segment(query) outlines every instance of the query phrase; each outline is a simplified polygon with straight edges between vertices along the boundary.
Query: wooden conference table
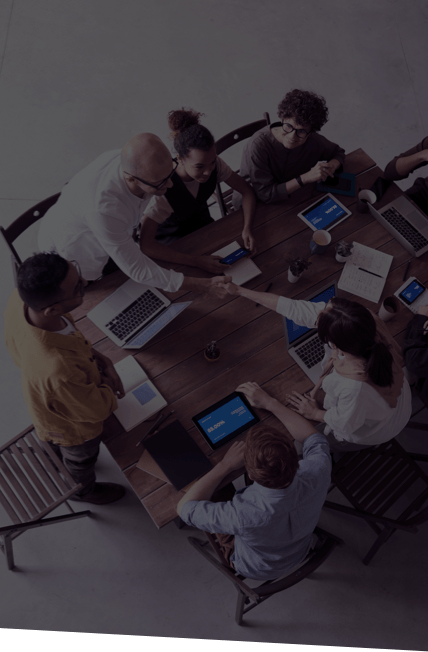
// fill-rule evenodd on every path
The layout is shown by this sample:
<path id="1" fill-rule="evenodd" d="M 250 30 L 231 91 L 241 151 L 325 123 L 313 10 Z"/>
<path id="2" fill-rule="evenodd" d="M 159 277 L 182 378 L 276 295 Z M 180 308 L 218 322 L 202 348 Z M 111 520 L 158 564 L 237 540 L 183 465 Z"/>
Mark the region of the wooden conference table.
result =
<path id="1" fill-rule="evenodd" d="M 191 421 L 191 417 L 235 390 L 244 381 L 255 381 L 270 394 L 285 402 L 285 395 L 293 389 L 303 393 L 312 387 L 311 381 L 286 353 L 282 320 L 279 315 L 244 298 L 229 296 L 223 299 L 178 291 L 164 294 L 172 300 L 193 300 L 192 304 L 134 355 L 169 404 L 163 411 L 176 410 L 163 426 L 178 418 L 213 464 L 221 460 L 231 443 L 213 453 Z M 340 196 L 340 201 L 352 210 L 352 215 L 332 230 L 332 244 L 324 255 L 311 255 L 311 265 L 296 284 L 288 283 L 286 259 L 290 254 L 299 253 L 308 256 L 312 232 L 297 215 L 302 206 L 312 203 L 320 195 L 312 184 L 294 192 L 288 202 L 270 205 L 258 204 L 253 228 L 258 254 L 253 258 L 263 273 L 246 285 L 253 289 L 264 291 L 271 281 L 271 293 L 302 299 L 330 281 L 339 278 L 344 265 L 335 260 L 334 243 L 342 239 L 359 242 L 394 256 L 390 271 L 381 299 L 392 294 L 401 285 L 406 262 L 412 258 L 408 276 L 416 276 L 424 283 L 428 281 L 428 253 L 417 259 L 413 258 L 391 235 L 369 215 L 356 212 L 356 197 Z M 153 423 L 152 419 L 129 432 L 123 430 L 113 414 L 106 422 L 104 441 L 108 449 L 158 528 L 162 527 L 176 518 L 176 506 L 183 494 L 170 485 L 137 468 L 136 464 L 143 451 L 143 445 L 135 445 Z M 84 302 L 73 314 L 80 329 L 99 351 L 111 358 L 114 363 L 129 355 L 131 351 L 119 348 L 86 317 L 86 313 L 128 279 L 123 273 L 118 271 L 91 285 L 87 291 Z M 170 245 L 184 253 L 208 254 L 235 240 L 241 241 L 242 212 L 238 211 Z M 344 170 L 357 175 L 357 188 L 369 188 L 382 172 L 365 152 L 359 149 L 347 155 Z M 400 344 L 411 312 L 403 306 L 387 326 Z M 213 339 L 221 351 L 218 361 L 210 362 L 204 358 L 204 349 Z M 162 266 L 178 269 L 190 276 L 210 276 L 201 270 L 160 262 Z M 403 193 L 394 183 L 378 204 L 384 205 Z M 285 429 L 274 416 L 263 410 L 257 410 L 259 416 L 279 429 Z M 380 306 L 341 291 L 341 295 L 356 299 L 377 313 Z"/>

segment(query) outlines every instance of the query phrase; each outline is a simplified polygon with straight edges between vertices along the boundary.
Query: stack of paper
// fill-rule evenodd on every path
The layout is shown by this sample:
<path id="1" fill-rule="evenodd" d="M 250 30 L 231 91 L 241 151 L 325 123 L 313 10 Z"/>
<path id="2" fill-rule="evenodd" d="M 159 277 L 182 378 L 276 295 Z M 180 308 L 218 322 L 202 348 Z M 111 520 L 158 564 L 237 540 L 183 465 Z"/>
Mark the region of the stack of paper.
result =
<path id="1" fill-rule="evenodd" d="M 338 283 L 338 288 L 376 303 L 378 302 L 382 293 L 393 258 L 392 256 L 355 242 L 352 255 L 348 258 Z"/>

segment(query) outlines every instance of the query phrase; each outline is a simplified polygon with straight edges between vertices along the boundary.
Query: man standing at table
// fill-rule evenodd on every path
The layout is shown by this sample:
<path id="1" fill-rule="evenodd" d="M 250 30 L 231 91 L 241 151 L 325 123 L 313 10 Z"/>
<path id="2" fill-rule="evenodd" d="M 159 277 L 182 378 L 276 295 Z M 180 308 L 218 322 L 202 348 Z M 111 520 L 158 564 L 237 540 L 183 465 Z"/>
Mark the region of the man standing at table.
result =
<path id="1" fill-rule="evenodd" d="M 76 327 L 69 312 L 82 304 L 85 282 L 76 263 L 67 261 L 53 252 L 36 254 L 22 263 L 18 271 L 17 286 L 10 298 L 5 313 L 5 332 L 6 344 L 17 366 L 21 369 L 23 392 L 38 438 L 50 443 L 76 482 L 83 485 L 71 499 L 97 504 L 108 504 L 121 498 L 125 492 L 123 486 L 112 483 L 96 483 L 94 466 L 98 456 L 104 420 L 117 408 L 117 399 L 124 396 L 123 385 L 109 358 L 96 351 Z"/>
<path id="2" fill-rule="evenodd" d="M 384 174 L 385 179 L 393 181 L 400 180 L 408 178 L 409 174 L 422 167 L 428 165 L 428 137 L 425 137 L 418 145 L 397 156 L 387 164 Z M 405 191 L 408 196 L 428 215 L 428 177 L 418 177 L 412 186 Z"/>
<path id="3" fill-rule="evenodd" d="M 266 203 L 271 203 L 288 200 L 290 194 L 307 184 L 325 180 L 340 168 L 344 161 L 345 151 L 336 144 L 317 133 L 328 120 L 328 111 L 324 97 L 311 92 L 295 89 L 286 94 L 278 107 L 278 115 L 280 121 L 264 127 L 255 133 L 245 146 L 242 156 L 239 174 L 251 184 L 259 200 Z M 233 200 L 235 208 L 240 208 L 241 196 L 234 191 Z"/>
<path id="4" fill-rule="evenodd" d="M 171 177 L 176 167 L 167 148 L 157 136 L 147 133 L 135 135 L 121 150 L 113 150 L 103 154 L 76 175 L 65 185 L 57 202 L 42 219 L 37 242 L 41 251 L 55 251 L 68 260 L 76 260 L 80 266 L 83 277 L 88 280 L 96 280 L 105 271 L 115 265 L 135 281 L 172 292 L 179 290 L 202 292 L 208 291 L 221 296 L 225 277 L 216 277 L 209 279 L 186 277 L 181 273 L 162 268 L 145 255 L 134 241 L 136 230 L 147 206 L 152 197 L 163 195 L 172 184 Z"/>
<path id="5" fill-rule="evenodd" d="M 244 442 L 235 442 L 219 464 L 192 486 L 178 504 L 177 512 L 185 523 L 216 535 L 222 551 L 230 565 L 239 573 L 253 579 L 273 579 L 290 571 L 305 558 L 313 542 L 313 533 L 329 488 L 331 469 L 330 449 L 325 437 L 308 421 L 265 393 L 256 383 L 247 382 L 236 389 L 245 394 L 252 405 L 270 410 L 287 428 L 291 436 L 285 435 L 272 427 L 261 424 L 251 428 Z M 237 492 L 231 501 L 217 503 L 210 500 L 216 488 L 229 473 L 245 465 L 249 479 L 255 481 L 252 485 Z M 303 443 L 303 458 L 300 462 L 292 438 Z"/>

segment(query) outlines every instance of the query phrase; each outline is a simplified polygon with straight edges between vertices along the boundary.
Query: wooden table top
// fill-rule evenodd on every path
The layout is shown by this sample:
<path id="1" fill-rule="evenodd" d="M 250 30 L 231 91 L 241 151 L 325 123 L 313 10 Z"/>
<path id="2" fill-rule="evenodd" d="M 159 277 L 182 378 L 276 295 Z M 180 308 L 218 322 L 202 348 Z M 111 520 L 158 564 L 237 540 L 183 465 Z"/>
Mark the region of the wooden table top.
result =
<path id="1" fill-rule="evenodd" d="M 255 381 L 273 396 L 284 402 L 286 393 L 293 389 L 304 393 L 313 385 L 286 352 L 282 320 L 279 315 L 242 297 L 215 298 L 190 292 L 162 293 L 172 299 L 194 300 L 192 304 L 134 355 L 169 404 L 166 410 L 175 412 L 164 425 L 178 418 L 214 465 L 223 457 L 231 443 L 213 453 L 193 424 L 191 417 L 236 389 L 242 382 Z M 270 205 L 258 204 L 253 227 L 257 250 L 254 260 L 263 272 L 245 286 L 262 291 L 272 282 L 271 293 L 301 299 L 339 277 L 344 266 L 335 260 L 334 244 L 339 240 L 356 241 L 394 256 L 381 299 L 392 294 L 401 284 L 406 262 L 412 258 L 408 276 L 416 276 L 424 283 L 428 281 L 428 252 L 419 258 L 413 258 L 369 213 L 361 214 L 356 211 L 356 198 L 340 195 L 339 200 L 352 211 L 352 215 L 332 230 L 332 244 L 324 255 L 309 257 L 312 264 L 297 283 L 291 285 L 287 279 L 286 257 L 293 252 L 308 255 L 312 232 L 297 215 L 302 206 L 310 203 L 320 196 L 313 183 L 293 193 L 289 201 Z M 106 422 L 104 441 L 108 449 L 159 529 L 176 518 L 176 505 L 183 495 L 170 485 L 135 467 L 144 449 L 136 443 L 152 425 L 153 421 L 144 422 L 129 432 L 125 432 L 113 414 Z M 118 271 L 91 285 L 86 292 L 84 303 L 72 313 L 79 328 L 98 350 L 117 362 L 131 353 L 119 348 L 86 317 L 87 312 L 128 279 L 126 275 Z M 208 254 L 235 240 L 241 241 L 242 211 L 237 211 L 170 245 L 182 252 Z M 357 175 L 357 188 L 369 188 L 382 172 L 362 149 L 358 149 L 346 156 L 344 170 Z M 400 344 L 412 313 L 402 305 L 399 313 L 386 325 Z M 215 363 L 204 358 L 204 348 L 212 340 L 216 341 L 221 355 Z M 161 266 L 177 269 L 190 276 L 209 277 L 203 270 L 160 262 Z M 394 183 L 384 195 L 379 205 L 384 205 L 403 193 Z M 265 419 L 280 430 L 285 428 L 277 419 L 264 410 L 256 410 L 261 419 Z M 341 291 L 341 296 L 357 300 L 377 313 L 380 305 Z"/>

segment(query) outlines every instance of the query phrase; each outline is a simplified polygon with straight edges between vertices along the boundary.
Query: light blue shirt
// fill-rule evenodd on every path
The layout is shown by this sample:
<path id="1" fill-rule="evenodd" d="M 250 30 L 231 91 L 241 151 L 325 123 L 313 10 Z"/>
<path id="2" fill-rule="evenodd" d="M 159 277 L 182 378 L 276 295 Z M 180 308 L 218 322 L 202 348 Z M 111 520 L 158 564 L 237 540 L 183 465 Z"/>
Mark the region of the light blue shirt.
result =
<path id="1" fill-rule="evenodd" d="M 324 435 L 315 432 L 303 442 L 303 456 L 293 482 L 284 489 L 270 489 L 256 483 L 236 493 L 232 501 L 216 503 L 209 501 L 190 501 L 184 504 L 181 513 L 182 520 L 188 524 L 208 532 L 230 534 L 235 535 L 235 549 L 231 559 L 236 570 L 244 576 L 255 579 L 272 579 L 291 570 L 303 560 L 311 545 L 313 531 L 318 521 L 322 506 L 326 498 L 331 476 L 331 460 L 329 446 Z"/>

